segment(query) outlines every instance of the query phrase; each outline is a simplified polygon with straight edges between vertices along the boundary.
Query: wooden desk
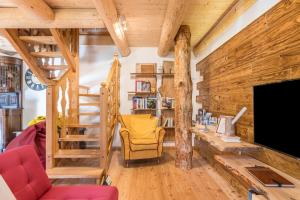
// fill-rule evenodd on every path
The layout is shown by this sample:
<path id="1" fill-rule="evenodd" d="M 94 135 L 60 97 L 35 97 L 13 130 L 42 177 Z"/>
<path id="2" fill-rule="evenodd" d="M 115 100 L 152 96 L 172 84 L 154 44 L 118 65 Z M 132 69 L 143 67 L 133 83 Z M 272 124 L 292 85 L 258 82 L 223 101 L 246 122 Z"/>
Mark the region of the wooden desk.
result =
<path id="1" fill-rule="evenodd" d="M 242 142 L 237 142 L 233 143 L 225 142 L 222 140 L 220 136 L 218 136 L 216 132 L 214 127 L 209 127 L 209 132 L 205 132 L 199 129 L 200 128 L 193 127 L 191 130 L 192 133 L 194 133 L 197 139 L 202 140 L 206 142 L 210 145 L 218 150 L 218 151 L 228 153 L 240 153 L 252 151 L 256 151 L 260 149 L 261 149 L 261 147 L 254 144 L 249 143 L 241 141 Z"/>
<path id="2" fill-rule="evenodd" d="M 215 155 L 215 160 L 223 166 L 227 170 L 235 176 L 239 178 L 243 182 L 242 184 L 255 189 L 262 192 L 267 199 L 274 200 L 300 200 L 300 180 L 299 180 L 288 175 L 253 158 L 245 156 L 225 155 Z M 262 166 L 267 167 L 273 170 L 277 173 L 293 183 L 295 186 L 295 188 L 266 187 L 247 171 L 246 167 L 252 167 L 254 166 Z"/>

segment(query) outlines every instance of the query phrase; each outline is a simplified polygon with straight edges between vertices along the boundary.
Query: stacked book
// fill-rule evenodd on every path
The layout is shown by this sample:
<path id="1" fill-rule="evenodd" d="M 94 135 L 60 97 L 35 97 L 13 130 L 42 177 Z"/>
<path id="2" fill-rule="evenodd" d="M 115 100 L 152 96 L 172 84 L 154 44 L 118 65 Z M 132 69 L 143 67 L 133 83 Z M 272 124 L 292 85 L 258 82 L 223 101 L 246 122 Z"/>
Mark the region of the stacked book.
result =
<path id="1" fill-rule="evenodd" d="M 157 98 L 153 97 L 133 97 L 133 108 L 134 110 L 139 109 L 156 109 L 156 106 Z"/>
<path id="2" fill-rule="evenodd" d="M 240 140 L 240 137 L 236 136 L 221 136 L 221 139 L 225 142 L 233 142 L 231 143 L 238 142 L 239 144 Z"/>
<path id="3" fill-rule="evenodd" d="M 162 100 L 162 107 L 165 108 L 174 108 L 175 106 L 175 99 L 174 98 L 166 97 L 162 97 L 161 102 Z"/>
<path id="4" fill-rule="evenodd" d="M 151 83 L 147 81 L 141 81 L 137 80 L 135 83 L 135 92 L 151 92 Z"/>
<path id="5" fill-rule="evenodd" d="M 173 118 L 166 118 L 164 122 L 163 123 L 163 127 L 174 127 L 175 126 Z"/>

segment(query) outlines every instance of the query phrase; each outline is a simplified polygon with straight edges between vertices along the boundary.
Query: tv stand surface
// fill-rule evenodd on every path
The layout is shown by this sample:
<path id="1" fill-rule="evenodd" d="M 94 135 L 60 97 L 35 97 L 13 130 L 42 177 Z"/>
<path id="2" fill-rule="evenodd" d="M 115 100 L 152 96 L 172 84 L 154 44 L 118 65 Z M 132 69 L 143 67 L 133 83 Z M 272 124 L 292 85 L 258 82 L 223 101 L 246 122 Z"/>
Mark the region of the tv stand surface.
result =
<path id="1" fill-rule="evenodd" d="M 224 142 L 217 134 L 214 127 L 211 126 L 207 128 L 209 128 L 209 132 L 205 132 L 196 127 L 191 128 L 191 132 L 195 134 L 195 135 L 199 140 L 203 140 L 213 147 L 217 149 L 219 151 L 223 153 L 246 153 L 252 151 L 257 151 L 263 148 L 257 145 L 241 141 L 242 142 L 233 142 L 235 143 Z"/>
<path id="2" fill-rule="evenodd" d="M 225 155 L 215 155 L 214 157 L 216 161 L 224 167 L 228 171 L 234 176 L 238 178 L 242 184 L 249 188 L 253 188 L 260 192 L 270 200 L 300 200 L 300 180 L 292 177 L 276 169 L 253 158 L 247 156 Z M 253 167 L 255 166 L 262 166 L 267 167 L 271 169 L 294 184 L 295 186 L 294 188 L 274 187 L 266 187 L 247 171 L 246 167 Z"/>

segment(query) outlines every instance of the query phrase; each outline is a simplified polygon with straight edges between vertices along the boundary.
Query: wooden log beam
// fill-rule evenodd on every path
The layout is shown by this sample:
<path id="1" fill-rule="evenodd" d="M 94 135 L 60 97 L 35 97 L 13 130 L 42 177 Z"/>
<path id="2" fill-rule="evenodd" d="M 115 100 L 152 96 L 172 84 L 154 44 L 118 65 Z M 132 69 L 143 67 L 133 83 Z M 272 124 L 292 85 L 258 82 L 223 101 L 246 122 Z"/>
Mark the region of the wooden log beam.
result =
<path id="1" fill-rule="evenodd" d="M 116 8 L 114 3 L 113 0 L 93 0 L 96 8 L 107 29 L 111 36 L 115 44 L 118 48 L 122 56 L 127 56 L 130 54 L 130 50 L 127 41 L 122 25 L 119 22 L 119 20 Z"/>
<path id="2" fill-rule="evenodd" d="M 191 34 L 189 26 L 181 26 L 177 35 L 175 39 L 175 72 L 174 76 L 175 94 L 175 133 L 176 155 L 175 165 L 181 169 L 188 170 L 192 168 L 192 140 L 191 135 L 189 131 L 192 125 L 192 84 L 190 67 L 191 53 L 190 46 Z"/>
<path id="3" fill-rule="evenodd" d="M 66 61 L 68 65 L 74 73 L 76 70 L 76 62 L 70 50 L 70 48 L 62 34 L 58 29 L 50 29 L 51 33 L 55 40 L 59 48 L 61 53 L 66 60 Z M 78 39 L 79 41 L 79 37 L 78 35 Z"/>
<path id="4" fill-rule="evenodd" d="M 52 10 L 43 0 L 11 0 L 11 2 L 15 4 L 24 14 L 30 16 L 31 18 L 35 18 L 45 20 L 54 20 L 55 16 L 54 17 L 54 13 Z"/>
<path id="5" fill-rule="evenodd" d="M 18 8 L 0 8 L 0 28 L 105 28 L 104 24 L 100 18 L 96 9 L 53 9 L 55 15 L 55 19 L 51 21 L 47 20 L 43 20 L 35 18 L 29 20 L 24 13 L 20 12 Z"/>
<path id="6" fill-rule="evenodd" d="M 48 79 L 46 74 L 38 65 L 35 58 L 31 55 L 24 43 L 19 38 L 17 32 L 17 30 L 13 29 L 0 29 L 0 31 L 8 40 L 15 49 L 19 54 L 31 70 L 41 83 L 49 85 L 54 85 L 55 83 L 55 81 L 51 80 Z"/>
<path id="7" fill-rule="evenodd" d="M 183 21 L 186 11 L 187 11 L 190 0 L 169 0 L 167 9 L 161 33 L 159 45 L 158 50 L 158 55 L 163 57 L 168 55 L 170 49 L 174 44 L 174 39 Z"/>
<path id="8" fill-rule="evenodd" d="M 193 50 L 195 56 L 197 56 L 205 49 L 219 36 L 230 26 L 248 9 L 257 1 L 255 0 L 234 0 L 232 4 L 228 7 L 220 17 L 210 29 L 199 41 L 194 47 Z"/>

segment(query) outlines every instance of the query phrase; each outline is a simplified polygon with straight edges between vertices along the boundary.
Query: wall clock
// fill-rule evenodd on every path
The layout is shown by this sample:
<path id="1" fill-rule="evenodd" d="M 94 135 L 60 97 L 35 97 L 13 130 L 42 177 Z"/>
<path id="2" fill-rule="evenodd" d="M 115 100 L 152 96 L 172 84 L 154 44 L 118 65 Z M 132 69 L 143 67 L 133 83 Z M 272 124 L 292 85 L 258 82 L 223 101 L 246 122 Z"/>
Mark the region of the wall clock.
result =
<path id="1" fill-rule="evenodd" d="M 28 69 L 25 74 L 25 81 L 27 86 L 31 89 L 36 91 L 40 91 L 45 89 L 48 87 L 45 85 L 41 84 L 34 74 L 32 72 L 30 69 Z"/>

